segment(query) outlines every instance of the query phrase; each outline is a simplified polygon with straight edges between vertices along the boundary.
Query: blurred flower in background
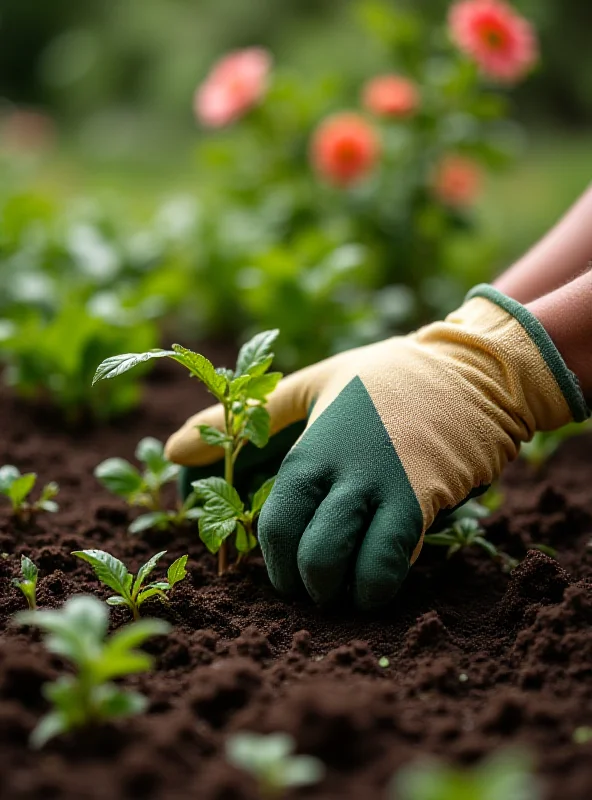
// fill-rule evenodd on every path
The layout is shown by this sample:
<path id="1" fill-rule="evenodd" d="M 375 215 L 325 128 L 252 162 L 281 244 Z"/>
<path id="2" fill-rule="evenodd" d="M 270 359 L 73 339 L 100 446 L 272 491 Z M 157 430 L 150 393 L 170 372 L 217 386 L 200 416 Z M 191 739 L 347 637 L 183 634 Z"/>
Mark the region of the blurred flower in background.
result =
<path id="1" fill-rule="evenodd" d="M 315 132 L 311 144 L 311 157 L 313 165 L 319 174 L 330 182 L 340 186 L 348 186 L 361 180 L 373 169 L 379 157 L 381 148 L 379 139 L 374 127 L 360 115 L 352 112 L 343 112 L 323 120 Z"/>
<path id="2" fill-rule="evenodd" d="M 253 47 L 230 53 L 216 63 L 207 77 L 195 93 L 195 113 L 200 123 L 207 127 L 216 128 L 225 126 L 239 119 L 263 98 L 267 89 L 272 60 L 270 55 L 265 49 Z"/>
<path id="3" fill-rule="evenodd" d="M 459 48 L 473 59 L 488 76 L 507 82 L 514 82 L 523 77 L 534 65 L 538 56 L 538 46 L 535 32 L 530 22 L 521 16 L 512 8 L 499 0 L 462 0 L 452 6 L 449 16 L 450 31 L 453 40 Z"/>
<path id="4" fill-rule="evenodd" d="M 435 171 L 433 185 L 434 193 L 439 200 L 445 204 L 454 207 L 463 207 L 471 205 L 475 200 L 480 190 L 482 182 L 482 174 L 477 164 L 471 159 L 456 155 L 448 155 L 440 162 Z"/>
<path id="5" fill-rule="evenodd" d="M 0 121 L 0 141 L 2 148 L 10 152 L 30 153 L 49 149 L 54 145 L 56 137 L 55 123 L 50 116 L 42 112 L 24 108 L 15 108 L 4 115 Z"/>
<path id="6" fill-rule="evenodd" d="M 414 82 L 404 77 L 393 74 L 378 76 L 369 80 L 363 88 L 362 101 L 365 108 L 369 111 L 379 116 L 392 117 L 406 117 L 412 114 L 417 110 L 420 101 L 418 88 Z"/>

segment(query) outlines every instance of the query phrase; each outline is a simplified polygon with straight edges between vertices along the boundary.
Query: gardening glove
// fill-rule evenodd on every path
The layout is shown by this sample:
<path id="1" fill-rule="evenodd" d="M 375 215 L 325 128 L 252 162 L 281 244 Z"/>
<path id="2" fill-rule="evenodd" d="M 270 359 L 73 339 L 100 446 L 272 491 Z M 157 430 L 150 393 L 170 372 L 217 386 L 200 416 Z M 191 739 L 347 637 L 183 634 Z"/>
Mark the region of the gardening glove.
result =
<path id="1" fill-rule="evenodd" d="M 551 430 L 589 415 L 581 390 L 544 328 L 523 306 L 488 285 L 474 288 L 461 308 L 441 322 L 433 323 L 406 337 L 398 337 L 337 355 L 283 379 L 268 402 L 274 432 L 309 416 L 304 433 L 286 457 L 258 522 L 259 539 L 272 584 L 282 593 L 294 593 L 303 583 L 311 597 L 319 603 L 333 601 L 350 583 L 358 606 L 369 610 L 391 601 L 421 550 L 423 536 L 440 511 L 456 507 L 497 478 L 507 462 L 515 458 L 521 443 L 531 439 L 536 430 Z M 213 407 L 192 418 L 168 441 L 167 454 L 181 464 L 204 464 L 221 456 L 199 440 L 198 423 L 223 427 L 220 407 Z"/>

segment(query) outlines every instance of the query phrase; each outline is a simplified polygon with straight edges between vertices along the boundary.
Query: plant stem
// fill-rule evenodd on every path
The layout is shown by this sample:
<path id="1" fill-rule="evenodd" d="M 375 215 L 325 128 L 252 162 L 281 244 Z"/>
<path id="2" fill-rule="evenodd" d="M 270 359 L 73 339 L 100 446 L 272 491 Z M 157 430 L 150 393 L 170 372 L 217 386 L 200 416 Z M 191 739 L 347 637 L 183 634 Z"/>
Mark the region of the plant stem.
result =
<path id="1" fill-rule="evenodd" d="M 234 462 L 233 457 L 234 447 L 225 446 L 224 451 L 224 478 L 232 487 L 233 483 Z M 228 567 L 228 547 L 226 539 L 221 544 L 218 554 L 218 576 L 224 575 Z M 225 434 L 231 436 L 232 434 L 232 414 L 229 408 L 225 406 L 224 410 L 225 416 Z"/>

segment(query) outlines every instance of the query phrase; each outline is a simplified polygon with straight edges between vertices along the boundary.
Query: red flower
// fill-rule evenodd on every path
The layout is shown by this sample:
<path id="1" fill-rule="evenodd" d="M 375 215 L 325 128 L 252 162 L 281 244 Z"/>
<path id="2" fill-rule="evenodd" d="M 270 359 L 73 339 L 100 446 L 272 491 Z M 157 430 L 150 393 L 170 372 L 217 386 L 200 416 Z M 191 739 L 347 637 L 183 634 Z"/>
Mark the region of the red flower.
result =
<path id="1" fill-rule="evenodd" d="M 530 22 L 521 16 L 512 8 L 500 0 L 461 0 L 450 7 L 449 22 L 451 37 L 458 47 L 476 61 L 485 73 L 492 77 L 508 82 L 516 81 L 529 71 L 538 58 L 538 46 L 535 32 Z"/>
<path id="2" fill-rule="evenodd" d="M 330 117 L 323 121 L 314 133 L 311 145 L 311 160 L 318 173 L 331 182 L 340 186 L 346 186 L 357 182 L 368 174 L 377 162 L 381 149 L 378 137 L 373 127 L 361 116 L 352 112 L 345 112 Z"/>
<path id="3" fill-rule="evenodd" d="M 197 89 L 194 100 L 194 110 L 199 121 L 206 127 L 223 127 L 239 119 L 251 108 L 262 99 L 267 89 L 269 74 L 272 62 L 270 54 L 262 48 L 249 48 L 228 54 L 216 63 L 202 85 Z"/>
<path id="4" fill-rule="evenodd" d="M 481 171 L 476 163 L 469 158 L 453 155 L 444 158 L 436 168 L 433 180 L 433 190 L 437 198 L 445 204 L 450 206 L 459 207 L 470 205 L 475 199 L 481 188 L 482 178 Z"/>
<path id="5" fill-rule="evenodd" d="M 415 83 L 409 79 L 393 74 L 376 77 L 367 82 L 363 90 L 363 104 L 370 111 L 378 116 L 405 117 L 411 115 L 419 107 L 419 94 Z"/>

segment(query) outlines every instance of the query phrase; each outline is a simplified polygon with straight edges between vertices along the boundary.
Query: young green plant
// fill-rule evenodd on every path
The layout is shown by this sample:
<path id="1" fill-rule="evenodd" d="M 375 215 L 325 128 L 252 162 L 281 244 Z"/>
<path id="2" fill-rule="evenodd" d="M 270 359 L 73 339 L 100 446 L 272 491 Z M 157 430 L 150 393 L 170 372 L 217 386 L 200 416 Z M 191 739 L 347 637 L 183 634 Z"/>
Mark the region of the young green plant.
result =
<path id="1" fill-rule="evenodd" d="M 140 608 L 145 601 L 152 597 L 157 597 L 164 602 L 169 602 L 166 593 L 186 577 L 187 573 L 186 569 L 187 555 L 181 556 L 168 568 L 166 580 L 153 582 L 146 584 L 146 580 L 155 568 L 159 560 L 165 555 L 166 551 L 159 552 L 147 561 L 138 571 L 136 576 L 129 572 L 127 568 L 121 561 L 105 551 L 99 550 L 85 550 L 81 551 L 73 551 L 72 554 L 90 564 L 101 582 L 117 593 L 106 600 L 107 604 L 113 606 L 125 606 L 129 608 L 135 621 L 140 618 Z"/>
<path id="2" fill-rule="evenodd" d="M 542 800 L 543 795 L 538 782 L 533 775 L 531 759 L 527 753 L 519 750 L 507 750 L 495 754 L 484 762 L 471 769 L 462 769 L 444 764 L 438 761 L 419 761 L 399 771 L 392 782 L 389 796 L 393 800 Z"/>
<path id="3" fill-rule="evenodd" d="M 131 506 L 136 506 L 148 509 L 148 513 L 140 515 L 129 526 L 129 533 L 138 533 L 153 527 L 164 529 L 180 524 L 187 520 L 197 520 L 202 511 L 194 506 L 196 499 L 192 494 L 175 510 L 167 510 L 162 508 L 161 491 L 163 486 L 177 479 L 180 468 L 165 457 L 163 443 L 152 437 L 145 437 L 138 443 L 135 453 L 136 458 L 144 465 L 142 472 L 125 459 L 116 457 L 107 459 L 97 466 L 94 472 L 95 476 L 103 486 L 117 496 L 122 498 Z"/>
<path id="4" fill-rule="evenodd" d="M 21 555 L 21 573 L 22 579 L 14 578 L 12 584 L 21 591 L 25 598 L 30 610 L 34 610 L 37 608 L 36 597 L 36 592 L 38 577 L 38 569 L 34 562 L 26 556 Z"/>
<path id="5" fill-rule="evenodd" d="M 278 336 L 279 330 L 271 330 L 257 334 L 240 349 L 235 369 L 215 368 L 207 358 L 177 344 L 172 345 L 172 350 L 154 350 L 144 353 L 130 353 L 109 358 L 99 365 L 92 384 L 121 375 L 137 365 L 153 358 L 169 357 L 185 366 L 193 377 L 197 377 L 222 405 L 224 414 L 223 431 L 205 424 L 198 428 L 205 443 L 222 448 L 224 453 L 224 479 L 210 479 L 211 483 L 198 481 L 196 491 L 206 503 L 206 512 L 199 520 L 200 536 L 212 553 L 218 553 L 218 573 L 224 573 L 228 565 L 228 537 L 235 532 L 240 557 L 257 545 L 253 532 L 253 522 L 260 509 L 252 506 L 248 516 L 233 486 L 235 463 L 247 441 L 262 449 L 267 443 L 270 435 L 270 417 L 265 407 L 269 394 L 274 390 L 282 376 L 280 372 L 269 372 L 273 357 L 272 346 Z M 270 486 L 264 490 L 265 497 L 269 492 Z M 226 487 L 222 488 L 221 480 L 225 481 Z"/>
<path id="6" fill-rule="evenodd" d="M 55 513 L 58 509 L 58 504 L 53 500 L 59 491 L 58 483 L 50 482 L 43 487 L 40 497 L 35 502 L 30 502 L 28 498 L 36 484 L 37 476 L 35 472 L 21 474 L 17 467 L 10 465 L 6 465 L 0 468 L 0 495 L 6 496 L 10 501 L 14 516 L 23 521 L 28 520 L 38 512 L 48 512 Z"/>
<path id="7" fill-rule="evenodd" d="M 239 732 L 229 737 L 226 743 L 226 758 L 229 763 L 249 773 L 257 780 L 260 794 L 266 800 L 281 798 L 287 789 L 316 784 L 323 779 L 325 772 L 324 764 L 317 758 L 307 755 L 295 755 L 296 743 L 292 737 L 284 733 L 275 733 L 267 735 L 261 735 L 249 732 Z"/>
<path id="8" fill-rule="evenodd" d="M 72 663 L 75 673 L 43 686 L 43 692 L 53 709 L 41 720 L 31 736 L 31 745 L 38 749 L 53 737 L 87 725 L 140 713 L 146 709 L 147 701 L 140 693 L 120 689 L 112 679 L 148 671 L 154 662 L 149 655 L 136 649 L 149 637 L 165 634 L 171 629 L 163 620 L 147 619 L 126 625 L 107 637 L 109 613 L 105 605 L 96 598 L 82 595 L 70 598 L 60 610 L 32 610 L 21 612 L 15 616 L 15 623 L 39 627 L 45 633 L 44 640 L 47 650 Z"/>

